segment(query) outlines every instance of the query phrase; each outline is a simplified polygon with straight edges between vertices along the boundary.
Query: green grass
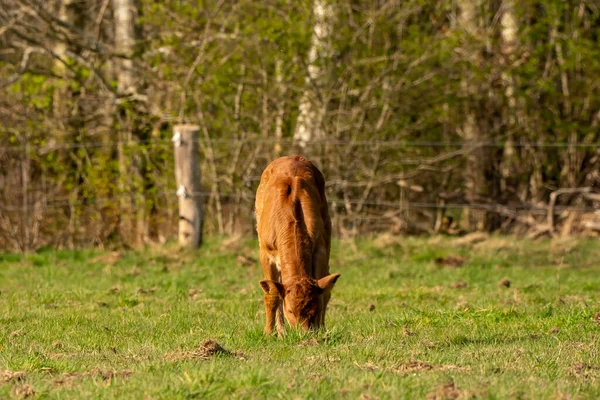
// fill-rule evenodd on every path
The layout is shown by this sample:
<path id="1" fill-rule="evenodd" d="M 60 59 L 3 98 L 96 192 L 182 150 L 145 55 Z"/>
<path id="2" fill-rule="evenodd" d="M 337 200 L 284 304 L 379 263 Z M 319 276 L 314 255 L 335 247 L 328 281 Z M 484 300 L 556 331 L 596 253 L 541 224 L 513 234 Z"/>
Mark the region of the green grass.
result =
<path id="1" fill-rule="evenodd" d="M 228 243 L 214 239 L 198 252 L 181 252 L 172 246 L 135 252 L 115 253 L 95 251 L 42 251 L 31 255 L 0 254 L 0 398 L 23 396 L 32 390 L 38 398 L 350 398 L 470 398 L 600 398 L 600 324 L 593 319 L 600 310 L 600 247 L 597 240 L 551 242 L 546 240 L 529 241 L 497 237 L 478 244 L 460 246 L 451 238 L 384 238 L 334 243 L 330 271 L 342 274 L 334 290 L 327 317 L 328 331 L 305 336 L 292 331 L 283 339 L 263 336 L 264 311 L 259 281 L 262 277 L 259 265 L 238 265 L 237 255 L 257 256 L 257 244 L 251 240 Z M 220 354 L 207 360 L 193 356 L 203 340 L 211 338 L 236 355 Z M 459 255 L 467 260 L 459 269 L 435 264 L 435 258 Z M 511 281 L 508 289 L 497 284 L 503 277 Z M 468 286 L 453 288 L 460 280 Z"/>

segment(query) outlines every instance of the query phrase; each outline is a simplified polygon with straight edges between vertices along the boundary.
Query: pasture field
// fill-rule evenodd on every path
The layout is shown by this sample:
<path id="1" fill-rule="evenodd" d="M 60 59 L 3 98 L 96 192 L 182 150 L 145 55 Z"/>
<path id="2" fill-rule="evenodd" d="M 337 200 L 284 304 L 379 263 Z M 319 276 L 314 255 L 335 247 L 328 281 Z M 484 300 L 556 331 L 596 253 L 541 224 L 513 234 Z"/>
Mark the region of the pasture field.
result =
<path id="1" fill-rule="evenodd" d="M 381 238 L 333 242 L 331 271 L 343 274 L 335 287 L 327 316 L 328 331 L 305 335 L 290 331 L 283 339 L 263 336 L 264 312 L 255 240 L 210 239 L 199 252 L 180 251 L 173 245 L 136 251 L 40 251 L 30 255 L 0 254 L 0 398 L 22 397 L 58 399 L 85 398 L 183 399 L 188 398 L 241 398 L 454 399 L 459 398 L 600 399 L 600 247 L 597 239 L 552 241 L 493 237 L 477 244 L 453 238 Z"/>

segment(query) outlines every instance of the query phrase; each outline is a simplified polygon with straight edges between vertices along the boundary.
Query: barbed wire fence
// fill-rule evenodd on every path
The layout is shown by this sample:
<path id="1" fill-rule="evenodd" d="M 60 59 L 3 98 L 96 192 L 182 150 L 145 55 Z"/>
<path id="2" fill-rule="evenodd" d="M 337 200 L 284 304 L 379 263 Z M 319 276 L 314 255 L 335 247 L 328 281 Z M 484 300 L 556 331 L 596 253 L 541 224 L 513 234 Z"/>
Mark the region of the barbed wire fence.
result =
<path id="1" fill-rule="evenodd" d="M 319 140 L 311 143 L 317 164 L 331 151 L 337 155 L 343 150 L 346 156 L 378 151 L 407 149 L 430 150 L 427 156 L 407 157 L 395 161 L 395 165 L 407 167 L 393 172 L 365 174 L 371 182 L 352 176 L 351 171 L 335 176 L 326 173 L 329 205 L 338 236 L 357 234 L 359 225 L 369 225 L 372 231 L 411 231 L 407 224 L 419 225 L 417 214 L 425 215 L 425 221 L 418 230 L 425 232 L 439 232 L 448 212 L 467 210 L 485 210 L 534 228 L 535 234 L 552 231 L 555 214 L 567 212 L 583 214 L 598 213 L 600 198 L 597 187 L 555 189 L 546 204 L 512 204 L 490 201 L 466 201 L 460 193 L 437 195 L 434 202 L 425 197 L 416 199 L 408 194 L 423 192 L 425 188 L 404 182 L 430 160 L 459 157 L 477 148 L 494 148 L 577 149 L 600 152 L 600 143 L 574 142 L 516 142 L 500 141 L 466 142 L 379 140 Z M 153 173 L 163 176 L 155 182 L 150 192 L 136 186 L 127 191 L 106 190 L 109 194 L 101 194 L 92 190 L 70 190 L 64 185 L 56 189 L 57 176 L 39 167 L 45 159 L 56 153 L 74 151 L 84 153 L 101 149 L 113 150 L 117 144 L 111 141 L 54 142 L 21 138 L 14 143 L 0 146 L 0 160 L 20 174 L 19 180 L 0 174 L 1 183 L 5 186 L 0 203 L 0 248 L 27 250 L 42 245 L 71 246 L 102 243 L 111 240 L 111 233 L 106 234 L 93 227 L 94 222 L 112 225 L 107 219 L 118 219 L 119 203 L 127 199 L 134 205 L 152 199 L 154 211 L 151 217 L 161 220 L 153 235 L 161 240 L 174 235 L 177 218 L 177 187 L 170 167 Z M 203 190 L 187 193 L 200 198 L 206 209 L 205 218 L 211 220 L 219 212 L 218 220 L 207 227 L 212 233 L 229 234 L 239 231 L 252 232 L 254 195 L 262 169 L 273 155 L 260 155 L 265 146 L 272 147 L 275 143 L 283 149 L 293 152 L 295 144 L 292 140 L 250 137 L 213 139 L 196 137 L 202 154 Z M 160 137 L 122 143 L 126 149 L 141 152 L 146 148 L 158 149 L 166 155 L 172 150 L 173 138 Z M 234 171 L 226 165 L 244 146 L 252 150 L 243 169 Z M 374 187 L 392 184 L 398 192 L 394 201 L 376 193 Z M 562 194 L 578 194 L 587 201 L 577 203 L 556 204 L 557 197 Z M 70 240 L 58 239 L 61 235 L 50 233 L 62 227 L 68 221 Z M 206 163 L 222 163 L 218 169 Z M 229 213 L 229 222 L 224 224 L 225 213 Z M 217 146 L 222 147 L 216 156 L 213 149 Z M 444 230 L 451 231 L 451 219 Z M 348 192 L 345 188 L 362 189 Z M 85 173 L 78 180 L 85 181 Z M 217 172 L 226 170 L 222 177 Z M 33 178 L 34 168 L 39 170 Z"/>

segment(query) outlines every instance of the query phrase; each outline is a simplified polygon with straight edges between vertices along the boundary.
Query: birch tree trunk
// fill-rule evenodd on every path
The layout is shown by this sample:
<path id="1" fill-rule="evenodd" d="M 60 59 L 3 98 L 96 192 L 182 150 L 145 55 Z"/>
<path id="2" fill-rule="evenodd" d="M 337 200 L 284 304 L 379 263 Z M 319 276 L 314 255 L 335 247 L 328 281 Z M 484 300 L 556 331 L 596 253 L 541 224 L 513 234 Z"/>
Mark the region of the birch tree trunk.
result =
<path id="1" fill-rule="evenodd" d="M 135 91 L 134 84 L 134 75 L 132 57 L 136 41 L 135 32 L 135 28 L 137 16 L 137 8 L 134 0 L 112 0 L 115 34 L 115 49 L 121 58 L 119 58 L 116 67 L 118 71 L 118 92 L 121 94 L 131 93 Z"/>
<path id="2" fill-rule="evenodd" d="M 56 57 L 54 61 L 54 72 L 59 78 L 57 81 L 58 88 L 53 92 L 53 113 L 59 122 L 59 128 L 62 134 L 66 129 L 65 118 L 67 114 L 67 109 L 69 98 L 66 88 L 66 74 L 67 70 L 65 63 L 67 60 L 67 52 L 68 48 L 66 42 L 57 38 L 53 50 Z M 60 20 L 70 25 L 74 25 L 74 14 L 72 9 L 75 0 L 61 0 L 58 5 L 57 15 Z"/>
<path id="3" fill-rule="evenodd" d="M 502 191 L 504 192 L 507 187 L 516 187 L 519 185 L 517 177 L 518 171 L 516 150 L 514 145 L 518 116 L 517 103 L 515 95 L 516 91 L 516 85 L 515 80 L 511 71 L 511 66 L 514 61 L 514 56 L 518 46 L 518 30 L 517 23 L 514 11 L 514 0 L 504 0 L 501 6 L 500 29 L 501 27 L 501 67 L 503 71 L 501 75 L 504 86 L 504 94 L 507 105 L 504 114 L 505 121 L 504 121 L 507 131 L 507 140 L 503 151 L 501 172 L 502 176 Z"/>
<path id="4" fill-rule="evenodd" d="M 120 180 L 119 178 L 120 212 L 119 230 L 121 238 L 127 241 L 132 241 L 139 246 L 147 235 L 146 210 L 143 176 L 140 172 L 140 161 L 134 153 L 126 151 L 126 145 L 133 143 L 133 126 L 132 119 L 123 108 L 119 114 L 121 119 L 118 130 L 118 143 L 117 147 L 119 162 Z M 115 50 L 119 56 L 115 64 L 115 74 L 117 78 L 117 92 L 120 97 L 136 93 L 136 78 L 132 58 L 136 42 L 136 27 L 138 12 L 136 0 L 112 0 L 114 22 Z"/>
<path id="5" fill-rule="evenodd" d="M 308 73 L 306 79 L 306 87 L 299 105 L 299 113 L 294 134 L 294 141 L 302 150 L 313 140 L 323 139 L 325 135 L 322 124 L 328 101 L 322 90 L 327 80 L 327 59 L 331 57 L 333 52 L 331 38 L 335 17 L 334 7 L 330 0 L 313 0 L 313 7 L 314 23 L 310 49 L 307 62 L 308 66 Z"/>
<path id="6" fill-rule="evenodd" d="M 285 112 L 285 87 L 283 84 L 282 65 L 282 61 L 278 58 L 276 62 L 275 77 L 277 87 L 278 95 L 280 96 L 280 100 L 277 103 L 277 110 L 275 120 L 275 144 L 274 149 L 275 157 L 280 157 L 282 149 L 281 142 L 283 135 L 283 128 Z"/>
<path id="7" fill-rule="evenodd" d="M 56 122 L 56 137 L 59 143 L 64 143 L 69 142 L 71 134 L 76 129 L 73 129 L 70 109 L 73 103 L 73 94 L 69 87 L 68 69 L 66 65 L 68 61 L 68 52 L 69 48 L 66 40 L 59 38 L 55 38 L 55 42 L 53 49 L 55 56 L 53 68 L 54 72 L 58 78 L 55 81 L 55 88 L 52 95 L 52 110 L 54 118 Z M 75 184 L 69 194 L 69 223 L 67 228 L 68 234 L 67 244 L 70 249 L 74 248 L 77 223 L 77 211 L 76 207 L 78 194 L 77 186 Z M 74 27 L 77 13 L 75 0 L 59 0 L 57 14 L 60 21 Z M 69 150 L 59 150 L 57 153 L 61 163 L 67 165 L 77 168 L 69 154 Z"/>

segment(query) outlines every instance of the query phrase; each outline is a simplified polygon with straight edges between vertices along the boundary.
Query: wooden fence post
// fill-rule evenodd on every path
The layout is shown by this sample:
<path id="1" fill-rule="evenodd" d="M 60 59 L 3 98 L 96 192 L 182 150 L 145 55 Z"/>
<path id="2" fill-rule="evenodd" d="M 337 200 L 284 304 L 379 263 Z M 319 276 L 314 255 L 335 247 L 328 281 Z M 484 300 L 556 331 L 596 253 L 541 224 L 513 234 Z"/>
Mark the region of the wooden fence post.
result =
<path id="1" fill-rule="evenodd" d="M 174 125 L 173 132 L 175 171 L 177 187 L 177 194 L 179 198 L 179 232 L 178 236 L 180 245 L 191 248 L 198 248 L 202 242 L 202 232 L 203 218 L 201 193 L 201 174 L 199 160 L 198 142 L 199 138 L 199 127 L 196 125 L 186 125 Z"/>

